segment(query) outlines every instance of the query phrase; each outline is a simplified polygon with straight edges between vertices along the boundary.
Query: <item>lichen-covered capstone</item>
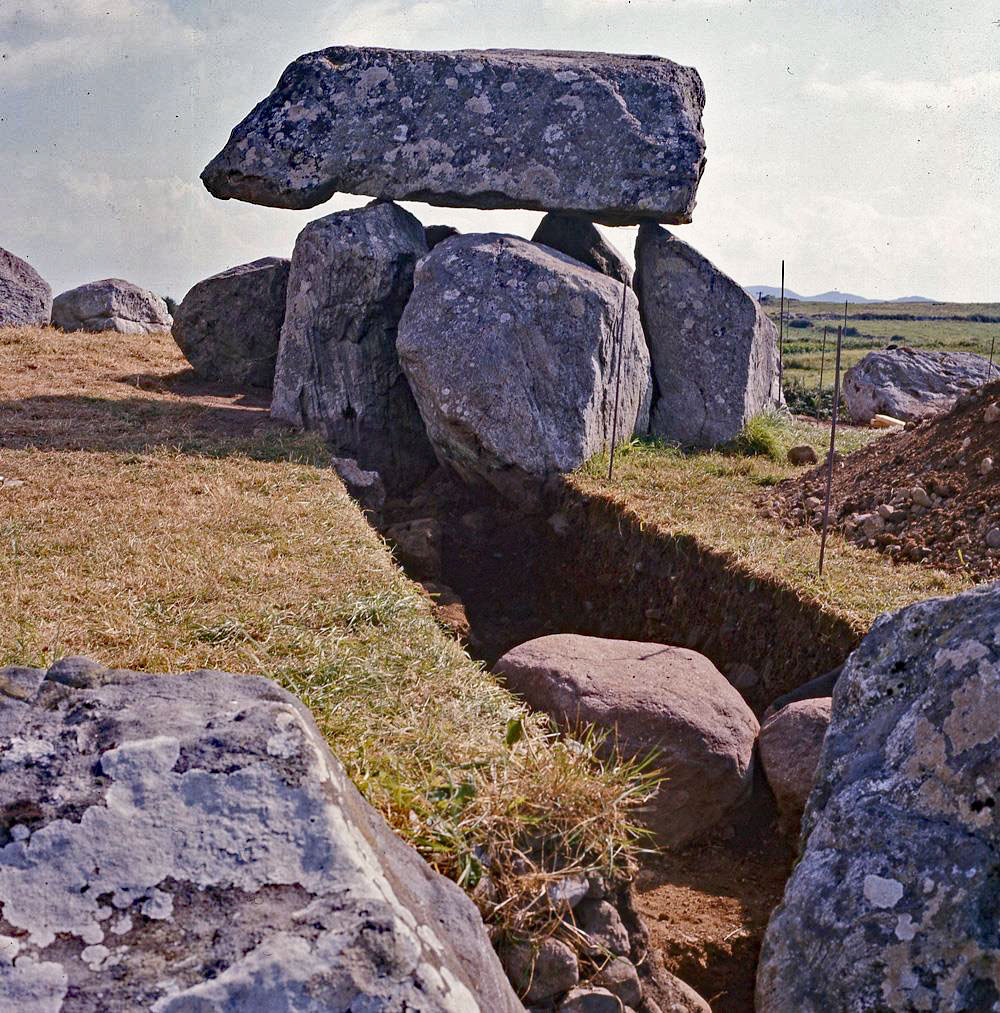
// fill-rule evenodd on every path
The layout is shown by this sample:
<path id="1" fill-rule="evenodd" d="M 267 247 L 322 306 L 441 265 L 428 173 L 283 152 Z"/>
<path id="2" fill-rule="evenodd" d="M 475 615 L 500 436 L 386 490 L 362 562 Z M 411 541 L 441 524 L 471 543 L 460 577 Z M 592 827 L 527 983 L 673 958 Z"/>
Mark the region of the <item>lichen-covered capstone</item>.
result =
<path id="1" fill-rule="evenodd" d="M 1000 898 L 1000 807 L 998 803 L 1000 734 L 1000 582 L 950 597 L 923 602 L 879 619 L 846 664 L 834 690 L 832 716 L 803 821 L 802 854 L 767 928 L 759 965 L 756 1009 L 762 1013 L 865 1013 L 872 1010 L 984 1011 L 997 1009 L 1000 1002 L 1000 941 L 996 921 Z"/>
<path id="2" fill-rule="evenodd" d="M 423 201 L 434 205 L 491 209 L 516 208 L 573 213 L 610 224 L 634 224 L 643 220 L 689 222 L 704 165 L 703 86 L 697 71 L 654 56 L 512 50 L 433 52 L 336 47 L 302 56 L 287 68 L 275 89 L 235 128 L 227 145 L 201 175 L 213 195 L 286 208 L 312 208 L 338 192 Z"/>
<path id="3" fill-rule="evenodd" d="M 197 283 L 185 296 L 173 320 L 172 335 L 199 377 L 208 380 L 267 387 L 272 385 L 281 329 L 284 318 L 289 265 L 289 259 L 270 257 L 231 268 Z"/>
<path id="4" fill-rule="evenodd" d="M 28 669 L 0 671 L 0 1010 L 39 1013 L 242 1011 L 416 1010 L 455 1013 L 516 1013 L 524 1010 L 511 990 L 472 901 L 401 842 L 354 788 L 301 703 L 267 679 L 204 671 L 175 676 L 113 671 L 84 659 L 64 659 L 46 673 Z"/>
<path id="5" fill-rule="evenodd" d="M 552 249 L 511 236 L 473 234 L 447 239 L 417 264 L 413 294 L 401 318 L 397 344 L 400 359 L 438 458 L 471 484 L 487 484 L 517 499 L 535 480 L 577 468 L 594 455 L 610 448 L 618 392 L 617 441 L 627 441 L 634 432 L 644 432 L 648 416 L 649 359 L 634 293 L 616 281 Z"/>
<path id="6" fill-rule="evenodd" d="M 395 348 L 399 321 L 412 290 L 415 264 L 427 251 L 423 226 L 408 212 L 389 201 L 330 215 L 307 224 L 296 241 L 289 278 L 286 310 L 275 373 L 271 416 L 290 424 L 321 432 L 340 454 L 355 458 L 362 469 L 378 471 L 388 491 L 410 489 L 433 469 L 434 455 Z"/>
<path id="7" fill-rule="evenodd" d="M 681 445 L 709 447 L 734 439 L 751 417 L 779 404 L 777 329 L 758 304 L 742 287 L 690 246 L 656 225 L 641 226 L 636 247 L 636 289 L 638 293 L 643 325 L 649 343 L 655 386 L 650 422 L 650 434 Z"/>

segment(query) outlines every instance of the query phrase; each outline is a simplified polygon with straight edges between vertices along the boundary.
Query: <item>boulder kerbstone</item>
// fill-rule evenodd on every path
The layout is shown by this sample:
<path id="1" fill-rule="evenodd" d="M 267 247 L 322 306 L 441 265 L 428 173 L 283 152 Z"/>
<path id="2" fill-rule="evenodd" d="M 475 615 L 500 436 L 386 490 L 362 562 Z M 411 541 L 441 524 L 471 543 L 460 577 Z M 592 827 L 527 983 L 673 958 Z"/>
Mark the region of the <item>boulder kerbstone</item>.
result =
<path id="1" fill-rule="evenodd" d="M 290 260 L 283 258 L 268 257 L 231 268 L 197 283 L 185 296 L 173 320 L 172 335 L 198 376 L 206 380 L 264 387 L 272 386 L 281 328 L 284 320 Z"/>
<path id="2" fill-rule="evenodd" d="M 0 1009 L 183 1013 L 193 1010 L 280 1010 L 414 1009 L 458 1013 L 524 1013 L 503 972 L 473 902 L 398 839 L 355 789 L 301 703 L 267 679 L 206 671 L 177 675 L 149 675 L 72 662 L 40 683 L 31 700 L 0 693 L 0 769 L 5 817 L 0 826 Z"/>
<path id="3" fill-rule="evenodd" d="M 625 757 L 644 757 L 657 750 L 656 765 L 667 773 L 644 817 L 664 845 L 678 847 L 702 835 L 748 797 L 752 789 L 752 760 L 759 724 L 739 693 L 706 658 L 690 650 L 666 645 L 561 634 L 537 638 L 511 650 L 500 659 L 494 669 L 513 691 L 523 696 L 532 708 L 547 712 L 563 728 L 589 723 L 615 732 L 611 740 Z"/>
<path id="4" fill-rule="evenodd" d="M 705 147 L 701 119 L 705 91 L 697 71 L 658 57 L 517 50 L 429 52 L 339 46 L 302 56 L 286 69 L 276 87 L 234 130 L 226 146 L 201 175 L 212 195 L 278 207 L 305 208 L 320 204 L 339 192 L 457 207 L 514 208 L 572 213 L 611 224 L 635 224 L 643 220 L 689 222 L 703 168 Z"/>
<path id="5" fill-rule="evenodd" d="M 645 334 L 649 343 L 655 385 L 649 432 L 665 440 L 687 446 L 709 447 L 734 439 L 752 417 L 780 404 L 777 329 L 761 307 L 740 285 L 687 244 L 660 227 L 648 224 L 641 226 L 636 247 L 636 284 Z"/>
<path id="6" fill-rule="evenodd" d="M 472 234 L 451 238 L 430 252 L 417 266 L 414 289 L 400 322 L 396 348 L 438 458 L 471 484 L 490 484 L 503 493 L 523 495 L 525 478 L 535 480 L 579 467 L 592 456 L 610 447 L 619 364 L 621 376 L 617 436 L 619 443 L 645 430 L 648 412 L 649 360 L 634 293 L 615 281 L 552 249 L 510 236 Z"/>
<path id="7" fill-rule="evenodd" d="M 321 432 L 341 456 L 353 457 L 362 469 L 378 471 L 389 493 L 415 486 L 434 467 L 434 455 L 396 352 L 396 340 L 400 317 L 412 291 L 415 264 L 427 251 L 423 226 L 410 214 L 391 202 L 331 214 L 304 227 L 295 244 L 288 283 L 287 308 L 278 352 L 271 413 L 274 418 L 302 428 Z"/>
<path id="8" fill-rule="evenodd" d="M 818 1013 L 829 1010 L 990 1010 L 999 1000 L 1000 939 L 996 931 L 1000 807 L 997 803 L 997 762 L 1000 740 L 1000 582 L 947 598 L 925 601 L 880 618 L 847 661 L 833 691 L 832 717 L 802 824 L 801 855 L 766 931 L 758 969 L 756 1007 L 762 1013 Z"/>
<path id="9" fill-rule="evenodd" d="M 50 323 L 52 306 L 52 289 L 29 263 L 0 247 L 0 327 L 29 326 L 46 326 Z"/>
<path id="10" fill-rule="evenodd" d="M 155 293 L 122 279 L 104 279 L 83 285 L 62 293 L 52 301 L 52 323 L 65 331 L 113 332 L 138 335 L 161 333 L 171 330 L 172 320 L 164 300 Z"/>

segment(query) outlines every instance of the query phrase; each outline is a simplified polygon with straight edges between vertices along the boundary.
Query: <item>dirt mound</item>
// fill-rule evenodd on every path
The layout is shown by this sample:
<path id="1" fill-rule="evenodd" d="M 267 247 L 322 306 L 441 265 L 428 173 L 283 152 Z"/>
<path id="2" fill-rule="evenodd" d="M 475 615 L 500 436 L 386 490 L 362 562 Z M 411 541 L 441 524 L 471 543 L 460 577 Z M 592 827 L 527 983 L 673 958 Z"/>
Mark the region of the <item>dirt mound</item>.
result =
<path id="1" fill-rule="evenodd" d="M 978 580 L 1000 577 L 1000 381 L 961 398 L 954 409 L 879 440 L 843 460 L 834 469 L 830 525 L 861 546 L 876 548 L 893 558 L 925 562 L 950 571 L 964 570 Z M 821 526 L 826 474 L 822 465 L 780 484 L 761 505 L 766 513 L 791 525 Z"/>

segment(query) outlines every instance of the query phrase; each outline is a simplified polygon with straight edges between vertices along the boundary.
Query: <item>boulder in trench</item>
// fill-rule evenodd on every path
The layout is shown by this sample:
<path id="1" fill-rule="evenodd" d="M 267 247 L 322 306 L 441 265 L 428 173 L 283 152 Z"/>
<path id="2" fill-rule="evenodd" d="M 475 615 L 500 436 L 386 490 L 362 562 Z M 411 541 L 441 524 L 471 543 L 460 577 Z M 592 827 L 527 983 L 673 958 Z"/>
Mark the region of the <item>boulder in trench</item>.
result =
<path id="1" fill-rule="evenodd" d="M 51 288 L 30 264 L 0 247 L 0 327 L 29 326 L 44 326 L 50 323 L 52 303 Z"/>
<path id="2" fill-rule="evenodd" d="M 627 757 L 644 757 L 656 751 L 656 764 L 666 775 L 645 817 L 663 844 L 676 848 L 702 835 L 748 797 L 752 787 L 752 758 L 759 724 L 739 693 L 706 658 L 688 649 L 657 644 L 562 634 L 538 638 L 513 648 L 498 661 L 495 670 L 513 691 L 523 696 L 532 708 L 546 712 L 564 728 L 590 723 L 614 733 L 609 740 Z"/>
<path id="3" fill-rule="evenodd" d="M 342 456 L 353 457 L 363 469 L 379 471 L 389 493 L 415 485 L 434 467 L 434 456 L 396 352 L 397 327 L 412 288 L 415 263 L 427 253 L 423 227 L 413 216 L 393 203 L 383 203 L 335 213 L 306 225 L 296 241 L 288 283 L 287 305 L 275 371 L 272 417 L 323 434 Z"/>
<path id="4" fill-rule="evenodd" d="M 877 413 L 903 421 L 915 421 L 952 409 L 961 395 L 966 394 L 1000 375 L 995 369 L 991 377 L 989 360 L 973 353 L 936 351 L 903 347 L 871 351 L 845 372 L 843 383 L 844 399 L 853 422 L 869 424 Z"/>
<path id="5" fill-rule="evenodd" d="M 698 252 L 665 229 L 649 224 L 641 226 L 636 247 L 636 282 L 644 328 L 649 344 L 655 382 L 649 432 L 665 440 L 687 446 L 713 446 L 734 439 L 752 417 L 779 404 L 777 329 L 752 296 Z"/>
<path id="6" fill-rule="evenodd" d="M 155 293 L 122 279 L 105 279 L 86 284 L 65 292 L 55 298 L 52 307 L 52 323 L 65 331 L 115 332 L 136 335 L 162 333 L 170 330 L 172 323 L 165 301 Z"/>
<path id="7" fill-rule="evenodd" d="M 503 493 L 523 491 L 523 481 L 574 470 L 592 456 L 610 448 L 617 388 L 619 399 L 617 438 L 621 442 L 646 429 L 650 364 L 633 291 L 555 250 L 510 236 L 473 234 L 452 238 L 431 252 L 417 267 L 414 290 L 401 319 L 397 348 L 431 441 L 440 460 L 471 484 L 490 484 Z"/>
<path id="8" fill-rule="evenodd" d="M 689 222 L 705 162 L 701 117 L 705 91 L 697 71 L 658 57 L 514 50 L 427 52 L 339 46 L 302 56 L 286 69 L 276 87 L 233 131 L 228 143 L 201 175 L 213 195 L 292 209 L 313 207 L 339 192 L 457 207 L 525 209 L 573 213 L 612 224 L 633 224 L 645 220 Z"/>
<path id="9" fill-rule="evenodd" d="M 173 320 L 172 335 L 198 376 L 206 380 L 264 387 L 272 386 L 281 327 L 284 321 L 289 265 L 289 259 L 270 257 L 231 268 L 197 283 L 185 296 Z"/>
<path id="10" fill-rule="evenodd" d="M 0 773 L 5 811 L 0 848 L 0 1009 L 79 1011 L 293 1010 L 410 1009 L 455 1013 L 524 1011 L 504 975 L 473 902 L 456 886 L 436 873 L 367 805 L 327 747 L 308 712 L 295 698 L 267 679 L 205 671 L 173 676 L 109 670 L 82 659 L 65 659 L 37 678 L 33 696 L 0 696 Z"/>
<path id="11" fill-rule="evenodd" d="M 625 259 L 592 223 L 577 217 L 549 213 L 542 219 L 532 238 L 533 242 L 542 244 L 561 252 L 631 287 L 634 271 Z"/>
<path id="12" fill-rule="evenodd" d="M 1000 726 L 1000 582 L 947 598 L 925 601 L 880 618 L 847 661 L 833 691 L 832 717 L 802 824 L 801 855 L 767 927 L 758 969 L 756 1007 L 762 1013 L 888 1010 L 992 1010 L 1000 999 L 1000 940 L 997 933 L 998 865 L 1000 814 L 997 778 Z"/>

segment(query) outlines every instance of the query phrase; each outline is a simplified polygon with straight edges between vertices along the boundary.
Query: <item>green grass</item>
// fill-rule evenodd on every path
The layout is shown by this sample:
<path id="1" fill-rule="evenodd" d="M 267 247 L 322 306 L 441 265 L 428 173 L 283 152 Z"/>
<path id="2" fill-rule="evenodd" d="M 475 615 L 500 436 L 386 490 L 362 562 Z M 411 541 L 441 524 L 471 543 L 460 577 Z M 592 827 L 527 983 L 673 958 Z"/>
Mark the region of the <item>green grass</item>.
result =
<path id="1" fill-rule="evenodd" d="M 847 328 L 843 345 L 842 369 L 846 370 L 870 351 L 894 344 L 939 351 L 971 352 L 988 358 L 992 342 L 996 343 L 995 361 L 1000 366 L 1000 319 L 990 323 L 975 317 L 1000 318 L 1000 304 L 910 303 L 879 303 L 848 306 Z M 826 303 L 789 302 L 786 306 L 786 325 L 784 345 L 785 384 L 798 384 L 810 390 L 816 390 L 820 381 L 824 327 L 827 331 L 827 349 L 822 388 L 833 388 L 834 358 L 837 328 L 843 321 L 843 306 Z M 777 324 L 781 305 L 770 299 L 765 305 L 766 311 Z M 905 319 L 918 316 L 931 319 Z M 807 321 L 808 327 L 798 326 Z"/>

